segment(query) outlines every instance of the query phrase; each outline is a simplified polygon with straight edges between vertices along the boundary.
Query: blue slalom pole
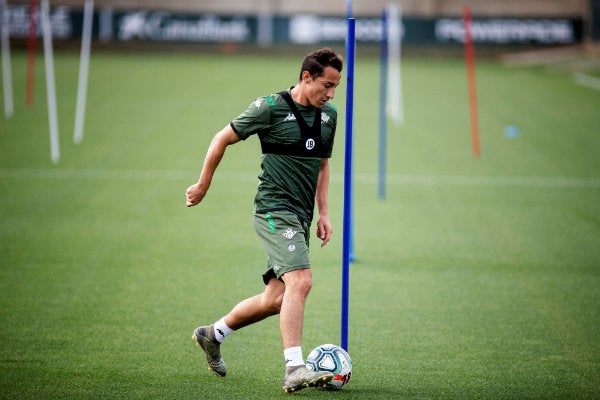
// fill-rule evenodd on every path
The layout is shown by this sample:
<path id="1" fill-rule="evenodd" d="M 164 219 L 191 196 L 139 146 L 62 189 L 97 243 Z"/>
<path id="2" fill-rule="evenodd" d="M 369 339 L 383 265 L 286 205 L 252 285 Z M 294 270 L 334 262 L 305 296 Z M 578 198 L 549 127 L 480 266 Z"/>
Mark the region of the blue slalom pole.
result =
<path id="1" fill-rule="evenodd" d="M 354 225 L 353 214 L 354 216 L 353 209 L 353 193 L 351 189 L 349 201 L 350 205 L 350 217 L 349 228 L 350 232 L 349 245 L 349 259 L 351 263 L 355 261 L 354 246 Z M 351 19 L 353 14 L 352 11 L 352 0 L 346 0 L 346 14 L 347 20 Z M 346 40 L 346 51 L 348 52 L 350 36 L 348 33 Z"/>
<path id="2" fill-rule="evenodd" d="M 388 58 L 388 20 L 387 11 L 385 8 L 382 13 L 382 34 L 381 47 L 380 70 L 380 83 L 379 128 L 379 147 L 378 170 L 378 196 L 381 201 L 386 198 L 386 169 L 387 125 L 387 112 Z"/>
<path id="3" fill-rule="evenodd" d="M 346 116 L 345 137 L 344 182 L 343 234 L 342 277 L 342 299 L 341 322 L 341 347 L 348 352 L 348 327 L 349 305 L 349 269 L 351 252 L 352 198 L 352 171 L 353 137 L 353 109 L 354 75 L 355 49 L 355 18 L 348 18 L 348 25 L 347 52 L 346 58 L 347 70 Z"/>

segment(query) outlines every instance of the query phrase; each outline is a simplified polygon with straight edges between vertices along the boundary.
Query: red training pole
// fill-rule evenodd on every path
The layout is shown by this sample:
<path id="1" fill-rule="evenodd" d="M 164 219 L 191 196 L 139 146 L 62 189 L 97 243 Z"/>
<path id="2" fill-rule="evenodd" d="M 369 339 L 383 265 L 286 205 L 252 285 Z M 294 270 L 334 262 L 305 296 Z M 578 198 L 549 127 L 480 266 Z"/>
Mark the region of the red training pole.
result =
<path id="1" fill-rule="evenodd" d="M 475 72 L 475 62 L 474 47 L 471 29 L 472 21 L 470 8 L 464 4 L 463 9 L 463 21 L 465 36 L 465 58 L 467 75 L 469 99 L 471 128 L 472 148 L 473 154 L 478 157 L 480 156 L 479 129 L 477 103 L 477 96 Z"/>
<path id="2" fill-rule="evenodd" d="M 28 29 L 27 52 L 27 63 L 26 86 L 26 106 L 32 106 L 34 97 L 35 69 L 36 47 L 37 25 L 37 0 L 29 0 L 29 7 Z"/>

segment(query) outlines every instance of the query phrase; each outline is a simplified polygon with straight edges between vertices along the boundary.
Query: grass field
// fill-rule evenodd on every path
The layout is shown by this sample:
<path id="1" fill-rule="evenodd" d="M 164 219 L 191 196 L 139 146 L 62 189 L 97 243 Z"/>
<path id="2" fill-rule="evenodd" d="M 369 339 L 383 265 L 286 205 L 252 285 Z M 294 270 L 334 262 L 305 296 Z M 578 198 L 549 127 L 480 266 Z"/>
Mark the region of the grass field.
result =
<path id="1" fill-rule="evenodd" d="M 278 91 L 296 81 L 301 56 L 180 55 L 94 53 L 91 64 L 84 143 L 72 144 L 79 55 L 57 51 L 56 63 L 61 159 L 55 166 L 50 161 L 43 64 L 38 60 L 34 106 L 25 107 L 25 54 L 13 54 L 16 115 L 0 124 L 0 399 L 282 399 L 283 360 L 276 317 L 234 334 L 222 347 L 230 372 L 224 380 L 209 374 L 190 338 L 194 327 L 217 320 L 239 300 L 262 290 L 263 252 L 251 226 L 252 202 L 256 186 L 259 146 L 255 138 L 228 149 L 205 202 L 193 209 L 185 208 L 185 188 L 196 180 L 209 139 L 259 95 Z M 389 131 L 387 198 L 381 202 L 376 195 L 379 61 L 358 54 L 355 89 L 355 261 L 351 268 L 349 351 L 355 364 L 352 380 L 341 392 L 301 391 L 303 398 L 387 399 L 600 399 L 600 92 L 575 85 L 568 74 L 543 68 L 508 68 L 494 62 L 479 62 L 477 70 L 482 157 L 478 159 L 471 154 L 465 71 L 461 59 L 408 59 L 402 62 L 406 125 Z M 313 241 L 314 286 L 307 305 L 303 346 L 305 354 L 320 343 L 339 342 L 345 89 L 341 85 L 334 101 L 341 114 L 332 167 L 330 210 L 336 237 L 322 249 Z M 519 128 L 518 137 L 506 137 L 504 130 L 509 124 Z"/>

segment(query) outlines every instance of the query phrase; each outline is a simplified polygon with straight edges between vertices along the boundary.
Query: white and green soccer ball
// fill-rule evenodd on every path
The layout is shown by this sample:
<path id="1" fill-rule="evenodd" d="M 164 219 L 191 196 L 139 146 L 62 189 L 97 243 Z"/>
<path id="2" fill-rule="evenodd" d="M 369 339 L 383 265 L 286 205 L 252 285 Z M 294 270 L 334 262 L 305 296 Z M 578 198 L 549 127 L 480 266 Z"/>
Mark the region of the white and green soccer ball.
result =
<path id="1" fill-rule="evenodd" d="M 327 371 L 334 374 L 334 378 L 327 384 L 326 388 L 330 390 L 338 390 L 348 383 L 352 374 L 352 362 L 348 353 L 342 348 L 333 344 L 324 344 L 317 347 L 309 353 L 306 362 L 307 367 L 314 371 Z"/>

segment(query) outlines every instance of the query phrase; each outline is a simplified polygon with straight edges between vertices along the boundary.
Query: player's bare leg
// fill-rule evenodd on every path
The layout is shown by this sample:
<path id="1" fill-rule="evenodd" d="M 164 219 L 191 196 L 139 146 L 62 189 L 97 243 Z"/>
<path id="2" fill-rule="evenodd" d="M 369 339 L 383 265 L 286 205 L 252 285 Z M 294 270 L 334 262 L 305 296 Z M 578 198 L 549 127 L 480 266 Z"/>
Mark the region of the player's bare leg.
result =
<path id="1" fill-rule="evenodd" d="M 285 290 L 281 307 L 280 318 L 280 328 L 284 350 L 301 346 L 304 310 L 306 299 L 310 291 L 312 284 L 312 275 L 310 269 L 299 269 L 284 274 L 282 278 L 285 284 Z M 326 372 L 315 372 L 309 369 L 303 364 L 299 365 L 286 366 L 286 374 L 283 381 L 283 390 L 287 393 L 292 393 L 307 387 L 324 386 L 333 378 L 333 374 Z"/>
<path id="2" fill-rule="evenodd" d="M 282 278 L 285 284 L 285 291 L 281 305 L 280 318 L 280 327 L 283 347 L 284 349 L 301 345 L 302 336 L 304 311 L 306 299 L 310 291 L 312 284 L 312 275 L 310 269 L 301 269 L 288 272 Z"/>
<path id="3" fill-rule="evenodd" d="M 231 329 L 236 330 L 260 321 L 266 318 L 280 313 L 285 287 L 282 281 L 272 278 L 266 286 L 264 292 L 244 300 L 237 304 L 225 317 L 225 321 Z"/>
<path id="4" fill-rule="evenodd" d="M 284 283 L 276 279 L 271 279 L 264 292 L 244 300 L 239 303 L 225 316 L 223 320 L 230 329 L 234 331 L 279 313 L 285 288 Z M 220 349 L 220 342 L 224 340 L 224 337 L 217 338 L 214 329 L 214 325 L 198 327 L 194 332 L 192 339 L 204 350 L 209 370 L 220 376 L 224 377 L 227 372 L 226 365 L 221 356 Z"/>

